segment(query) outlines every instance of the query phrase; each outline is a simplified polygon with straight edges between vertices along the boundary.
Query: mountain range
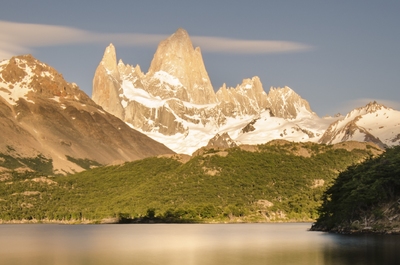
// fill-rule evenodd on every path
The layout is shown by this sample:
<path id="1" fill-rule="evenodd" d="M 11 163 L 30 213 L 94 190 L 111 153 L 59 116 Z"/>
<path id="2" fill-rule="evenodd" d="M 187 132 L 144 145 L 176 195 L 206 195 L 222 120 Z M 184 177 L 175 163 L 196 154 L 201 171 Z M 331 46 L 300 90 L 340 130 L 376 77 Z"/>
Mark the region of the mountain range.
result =
<path id="1" fill-rule="evenodd" d="M 276 139 L 282 139 L 297 142 L 309 141 L 324 144 L 329 144 L 352 140 L 373 142 L 383 148 L 400 144 L 400 112 L 374 102 L 352 111 L 345 116 L 325 117 L 321 118 L 313 112 L 308 102 L 289 87 L 275 88 L 271 87 L 268 93 L 265 92 L 261 81 L 257 76 L 243 80 L 242 84 L 238 84 L 235 88 L 224 85 L 215 92 L 205 67 L 199 47 L 194 48 L 187 31 L 179 28 L 175 33 L 160 43 L 156 51 L 147 73 L 143 73 L 139 65 L 133 66 L 117 59 L 115 48 L 111 43 L 106 49 L 102 59 L 96 70 L 93 80 L 92 99 L 110 113 L 124 121 L 133 128 L 164 144 L 177 153 L 191 154 L 200 148 L 207 145 L 214 137 L 222 135 L 237 145 L 248 144 L 261 144 Z M 219 140 L 221 147 L 227 146 Z"/>
<path id="2" fill-rule="evenodd" d="M 47 173 L 64 174 L 78 172 L 96 166 L 113 164 L 155 156 L 178 153 L 191 155 L 201 148 L 227 148 L 243 145 L 260 144 L 279 139 L 295 142 L 312 142 L 324 144 L 333 144 L 351 140 L 374 143 L 383 148 L 400 144 L 400 112 L 374 102 L 353 110 L 345 116 L 319 117 L 312 110 L 308 102 L 289 87 L 272 88 L 266 93 L 258 76 L 246 79 L 234 88 L 224 85 L 215 92 L 203 62 L 200 48 L 194 48 L 186 30 L 178 29 L 175 33 L 160 43 L 147 73 L 143 73 L 139 65 L 134 67 L 117 60 L 115 48 L 111 43 L 107 48 L 93 78 L 93 89 L 92 100 L 76 84 L 67 82 L 56 70 L 30 55 L 16 56 L 0 62 L 0 168 L 42 171 Z"/>

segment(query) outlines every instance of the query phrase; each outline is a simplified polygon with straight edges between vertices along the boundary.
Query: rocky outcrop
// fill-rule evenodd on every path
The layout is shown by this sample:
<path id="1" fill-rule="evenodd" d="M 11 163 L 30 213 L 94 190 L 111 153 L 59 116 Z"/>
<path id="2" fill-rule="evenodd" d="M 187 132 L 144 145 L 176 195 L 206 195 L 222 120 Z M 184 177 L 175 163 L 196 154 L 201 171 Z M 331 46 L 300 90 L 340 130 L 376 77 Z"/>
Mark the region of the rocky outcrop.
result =
<path id="1" fill-rule="evenodd" d="M 147 91 L 154 96 L 159 96 L 163 99 L 174 97 L 186 102 L 197 104 L 211 104 L 216 102 L 216 97 L 209 77 L 204 64 L 199 46 L 194 49 L 188 33 L 183 29 L 178 29 L 175 33 L 159 44 L 146 77 L 148 84 Z"/>
<path id="2" fill-rule="evenodd" d="M 304 99 L 303 99 L 289 87 L 279 88 L 275 88 L 271 87 L 267 97 L 268 104 L 267 106 L 271 112 L 274 116 L 279 117 L 286 119 L 295 119 L 299 115 L 302 110 L 305 110 L 307 114 L 314 114 L 310 107 L 308 102 Z"/>
<path id="3" fill-rule="evenodd" d="M 220 88 L 216 94 L 219 103 L 219 107 L 224 115 L 231 117 L 246 115 L 256 115 L 265 109 L 268 105 L 268 99 L 267 95 L 264 90 L 261 82 L 259 78 L 256 76 L 250 79 L 244 79 L 241 85 L 239 85 L 235 88 L 227 88 L 225 84 Z"/>
<path id="4" fill-rule="evenodd" d="M 221 134 L 217 134 L 211 139 L 210 139 L 206 147 L 207 148 L 220 148 L 225 149 L 235 147 L 237 146 L 237 143 L 231 139 L 231 138 L 227 132 Z"/>
<path id="5" fill-rule="evenodd" d="M 97 68 L 95 74 L 93 81 L 93 90 L 92 97 L 93 101 L 100 105 L 108 112 L 112 114 L 121 119 L 125 118 L 124 117 L 124 109 L 121 103 L 119 96 L 121 93 L 120 85 L 121 87 L 121 82 L 119 70 L 117 66 L 117 61 L 115 48 L 111 43 L 106 49 L 103 57 L 101 62 Z"/>
<path id="6" fill-rule="evenodd" d="M 106 112 L 83 92 L 79 88 L 76 84 L 66 82 L 61 75 L 52 68 L 29 55 L 13 57 L 9 60 L 0 62 L 0 122 L 2 130 L 0 141 L 0 153 L 4 155 L 34 158 L 40 156 L 52 161 L 54 172 L 59 173 L 77 172 L 85 169 L 75 161 L 93 160 L 98 164 L 111 164 L 120 161 L 130 161 L 146 157 L 169 153 L 174 153 L 170 149 L 129 127 L 125 122 Z M 104 85 L 103 90 L 109 88 Z M 105 62 L 110 61 L 106 58 Z M 104 75 L 108 77 L 112 75 Z"/>

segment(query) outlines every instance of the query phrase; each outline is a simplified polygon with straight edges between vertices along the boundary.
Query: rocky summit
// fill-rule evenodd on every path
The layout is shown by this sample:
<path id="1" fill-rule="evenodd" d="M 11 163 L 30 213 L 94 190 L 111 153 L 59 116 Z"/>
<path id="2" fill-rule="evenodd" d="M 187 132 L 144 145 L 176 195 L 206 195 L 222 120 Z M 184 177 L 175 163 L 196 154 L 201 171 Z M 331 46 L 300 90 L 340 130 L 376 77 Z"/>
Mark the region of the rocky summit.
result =
<path id="1" fill-rule="evenodd" d="M 49 166 L 53 173 L 65 174 L 80 171 L 94 165 L 103 165 L 139 159 L 162 154 L 173 153 L 170 149 L 128 126 L 125 122 L 108 113 L 80 90 L 76 84 L 65 81 L 62 75 L 52 68 L 29 55 L 23 55 L 0 62 L 0 125 L 1 129 L 0 146 L 0 167 L 15 169 L 19 168 L 32 169 L 32 164 L 35 159 L 49 162 Z"/>
<path id="2" fill-rule="evenodd" d="M 308 102 L 289 87 L 276 88 L 271 87 L 267 94 L 258 76 L 245 79 L 235 87 L 228 87 L 224 84 L 215 92 L 204 65 L 200 48 L 194 48 L 187 31 L 179 28 L 176 32 L 159 44 L 147 73 L 143 73 L 139 65 L 133 66 L 124 64 L 121 59 L 117 62 L 115 47 L 111 44 L 106 48 L 103 58 L 98 66 L 93 79 L 93 100 L 107 111 L 120 118 L 131 126 L 179 153 L 191 154 L 196 150 L 206 145 L 214 136 L 226 133 L 236 144 L 262 144 L 274 139 L 282 139 L 299 142 L 307 141 L 325 143 L 358 139 L 365 141 L 372 141 L 383 146 L 389 146 L 400 142 L 396 137 L 400 132 L 400 127 L 383 126 L 390 129 L 390 133 L 394 135 L 383 142 L 379 135 L 383 130 L 366 130 L 365 137 L 339 136 L 333 123 L 341 124 L 347 119 L 340 116 L 320 118 L 312 110 Z M 388 115 L 387 122 L 394 124 L 396 115 Z"/>
<path id="3" fill-rule="evenodd" d="M 308 128 L 306 120 L 318 117 L 312 111 L 307 101 L 303 99 L 289 87 L 279 88 L 271 88 L 270 93 L 266 93 L 259 78 L 255 77 L 246 79 L 234 88 L 224 85 L 215 93 L 202 59 L 200 48 L 194 48 L 187 32 L 179 28 L 175 33 L 160 43 L 147 73 L 142 72 L 140 66 L 125 65 L 120 59 L 117 63 L 116 49 L 111 43 L 107 48 L 94 76 L 92 99 L 107 111 L 122 119 L 133 127 L 145 133 L 154 139 L 163 143 L 176 152 L 190 154 L 201 147 L 207 145 L 208 141 L 218 133 L 227 133 L 236 141 L 239 136 L 244 141 L 243 130 L 249 123 L 262 117 L 273 120 L 275 134 L 284 133 L 283 129 L 278 128 L 286 119 L 297 120 L 288 127 L 295 127 L 296 135 L 304 140 L 315 138 L 324 132 L 319 128 Z M 260 137 L 257 141 L 251 135 L 252 143 L 265 143 L 270 138 Z"/>

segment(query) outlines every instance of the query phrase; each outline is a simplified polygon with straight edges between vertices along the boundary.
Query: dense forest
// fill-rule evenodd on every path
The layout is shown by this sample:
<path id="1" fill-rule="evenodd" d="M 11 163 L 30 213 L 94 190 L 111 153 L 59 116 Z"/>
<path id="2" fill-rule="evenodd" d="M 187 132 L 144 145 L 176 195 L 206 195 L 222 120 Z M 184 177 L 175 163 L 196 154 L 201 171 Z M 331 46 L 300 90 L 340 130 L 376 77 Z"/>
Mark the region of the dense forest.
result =
<path id="1" fill-rule="evenodd" d="M 124 222 L 256 222 L 279 221 L 314 221 L 318 216 L 317 210 L 320 205 L 323 193 L 336 177 L 349 166 L 357 164 L 366 159 L 370 160 L 373 155 L 382 152 L 375 147 L 364 143 L 361 148 L 349 148 L 350 143 L 335 145 L 322 145 L 311 143 L 295 143 L 280 141 L 248 148 L 238 147 L 225 150 L 206 149 L 188 161 L 182 162 L 177 157 L 155 157 L 113 166 L 99 167 L 68 176 L 54 176 L 36 172 L 10 172 L 0 178 L 0 218 L 4 223 L 16 220 L 47 222 L 51 221 L 75 223 Z"/>
<path id="2" fill-rule="evenodd" d="M 386 150 L 386 152 L 379 156 L 374 158 L 370 158 L 362 163 L 351 166 L 346 170 L 340 173 L 332 186 L 323 194 L 323 203 L 319 210 L 319 217 L 312 230 L 335 231 L 345 233 L 363 232 L 400 233 L 400 145 Z"/>

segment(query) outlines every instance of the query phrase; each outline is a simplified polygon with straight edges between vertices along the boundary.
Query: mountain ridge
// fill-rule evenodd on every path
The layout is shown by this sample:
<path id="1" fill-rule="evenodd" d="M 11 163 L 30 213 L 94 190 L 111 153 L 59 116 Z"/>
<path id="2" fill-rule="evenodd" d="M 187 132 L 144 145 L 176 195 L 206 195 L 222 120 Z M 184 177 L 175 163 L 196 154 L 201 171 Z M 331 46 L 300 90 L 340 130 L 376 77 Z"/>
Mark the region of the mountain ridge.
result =
<path id="1" fill-rule="evenodd" d="M 337 143 L 341 141 L 351 140 L 366 141 L 373 142 L 384 148 L 395 145 L 400 143 L 400 117 L 400 112 L 380 104 L 375 101 L 369 103 L 363 107 L 357 108 L 349 112 L 346 116 L 339 119 L 328 127 L 324 134 L 319 141 L 320 143 L 327 144 Z"/>
<path id="2" fill-rule="evenodd" d="M 15 163 L 14 168 L 23 167 L 28 164 L 20 161 L 30 159 L 43 159 L 53 167 L 54 173 L 59 174 L 78 172 L 84 169 L 77 161 L 90 161 L 95 165 L 102 165 L 116 163 L 173 152 L 165 146 L 130 128 L 127 124 L 106 112 L 83 92 L 76 84 L 65 81 L 62 75 L 51 67 L 39 61 L 30 55 L 24 55 L 15 57 L 0 62 L 0 123 L 2 127 L 2 136 L 0 140 L 0 152 L 3 158 L 0 162 L 0 166 Z"/>
<path id="3" fill-rule="evenodd" d="M 190 154 L 201 147 L 206 145 L 209 140 L 218 133 L 229 133 L 231 137 L 239 137 L 238 133 L 251 121 L 267 113 L 272 117 L 285 120 L 301 120 L 316 116 L 310 107 L 307 101 L 303 99 L 289 87 L 279 88 L 271 88 L 268 94 L 264 91 L 261 81 L 257 76 L 245 79 L 234 88 L 223 86 L 215 93 L 203 63 L 200 48 L 194 48 L 187 32 L 179 28 L 174 34 L 160 42 L 147 73 L 143 73 L 139 66 L 133 67 L 117 60 L 114 47 L 111 43 L 106 49 L 102 60 L 97 67 L 93 80 L 93 100 L 106 110 L 128 123 L 134 128 L 144 133 L 154 139 L 165 144 L 176 152 Z M 303 122 L 297 122 L 296 128 L 301 127 L 297 131 L 298 137 L 307 140 L 323 133 L 320 129 L 316 131 L 309 127 Z M 265 143 L 268 139 L 251 142 L 254 144 Z M 280 122 L 276 122 L 276 126 L 280 126 Z M 303 132 L 313 131 L 312 134 Z"/>
<path id="4" fill-rule="evenodd" d="M 349 124 L 349 131 L 356 130 L 358 134 L 349 134 L 345 137 L 337 138 L 340 133 L 335 128 L 345 130 L 331 124 L 344 120 L 342 116 L 320 118 L 311 108 L 308 102 L 287 86 L 275 88 L 271 87 L 267 94 L 258 76 L 245 79 L 235 87 L 227 87 L 224 83 L 215 93 L 207 73 L 198 47 L 194 48 L 188 33 L 183 29 L 178 29 L 174 34 L 160 42 L 147 73 L 143 73 L 138 65 L 134 67 L 124 64 L 121 59 L 117 64 L 114 46 L 110 44 L 104 52 L 106 57 L 109 47 L 113 48 L 112 66 L 107 70 L 107 60 L 101 60 L 93 80 L 93 100 L 136 129 L 179 153 L 191 154 L 200 148 L 207 145 L 208 141 L 218 134 L 228 133 L 232 140 L 240 144 L 261 144 L 276 139 L 283 139 L 300 142 L 309 141 L 321 143 L 330 143 L 349 140 L 371 141 L 383 147 L 400 143 L 400 127 L 385 125 L 393 136 L 385 135 L 386 139 L 382 140 L 381 132 L 373 127 L 366 129 Z M 398 111 L 392 110 L 387 120 L 394 124 Z"/>

